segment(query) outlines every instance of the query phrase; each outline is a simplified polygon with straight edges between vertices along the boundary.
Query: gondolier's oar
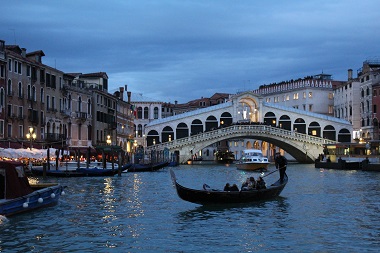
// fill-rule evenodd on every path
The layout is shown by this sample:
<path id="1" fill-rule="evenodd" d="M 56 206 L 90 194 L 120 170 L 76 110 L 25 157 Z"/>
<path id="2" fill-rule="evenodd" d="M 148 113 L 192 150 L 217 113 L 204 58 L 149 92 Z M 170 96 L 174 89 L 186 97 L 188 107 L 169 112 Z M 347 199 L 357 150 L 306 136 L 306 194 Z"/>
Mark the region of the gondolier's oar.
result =
<path id="1" fill-rule="evenodd" d="M 266 175 L 262 176 L 262 178 L 267 176 L 279 170 L 280 169 L 277 169 L 271 172 Z"/>

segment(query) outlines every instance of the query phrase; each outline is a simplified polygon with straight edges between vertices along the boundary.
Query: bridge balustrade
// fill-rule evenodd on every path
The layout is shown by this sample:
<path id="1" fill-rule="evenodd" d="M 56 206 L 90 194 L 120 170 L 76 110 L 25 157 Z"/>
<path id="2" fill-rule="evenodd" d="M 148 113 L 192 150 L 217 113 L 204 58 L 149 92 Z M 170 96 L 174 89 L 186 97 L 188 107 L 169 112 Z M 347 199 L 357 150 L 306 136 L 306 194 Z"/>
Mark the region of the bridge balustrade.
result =
<path id="1" fill-rule="evenodd" d="M 235 134 L 236 137 L 241 136 L 252 136 L 252 137 L 265 135 L 270 136 L 276 136 L 289 139 L 300 142 L 321 146 L 321 147 L 325 144 L 335 143 L 335 141 L 318 137 L 287 130 L 280 128 L 264 125 L 235 125 L 226 127 L 202 133 L 179 139 L 174 140 L 170 142 L 161 143 L 154 146 L 149 146 L 147 150 L 158 149 L 160 150 L 165 148 L 172 149 L 178 148 L 194 144 L 195 143 L 203 142 L 211 140 L 223 139 L 223 137 L 228 136 Z"/>

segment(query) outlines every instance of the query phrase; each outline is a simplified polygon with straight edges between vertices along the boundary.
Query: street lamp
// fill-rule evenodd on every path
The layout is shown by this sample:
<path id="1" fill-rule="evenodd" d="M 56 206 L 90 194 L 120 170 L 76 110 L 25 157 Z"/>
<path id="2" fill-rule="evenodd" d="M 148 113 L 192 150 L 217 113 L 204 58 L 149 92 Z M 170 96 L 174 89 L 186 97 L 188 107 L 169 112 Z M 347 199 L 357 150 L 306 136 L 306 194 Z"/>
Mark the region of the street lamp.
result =
<path id="1" fill-rule="evenodd" d="M 31 151 L 33 147 L 32 144 L 33 142 L 36 138 L 36 132 L 35 134 L 34 129 L 33 127 L 29 127 L 29 131 L 26 135 L 26 137 L 29 141 L 30 139 L 30 149 Z"/>
<path id="2" fill-rule="evenodd" d="M 106 141 L 107 145 L 111 145 L 111 136 L 109 135 L 107 135 L 107 140 Z"/>

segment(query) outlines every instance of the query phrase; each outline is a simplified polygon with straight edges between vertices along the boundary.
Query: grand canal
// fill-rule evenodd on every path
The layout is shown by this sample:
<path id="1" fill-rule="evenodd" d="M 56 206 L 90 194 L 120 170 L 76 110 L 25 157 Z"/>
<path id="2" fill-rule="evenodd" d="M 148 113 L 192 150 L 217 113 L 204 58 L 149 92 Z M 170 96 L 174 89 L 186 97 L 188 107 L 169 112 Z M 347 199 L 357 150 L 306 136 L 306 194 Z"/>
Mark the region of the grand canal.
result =
<path id="1" fill-rule="evenodd" d="M 66 195 L 62 196 L 59 204 L 54 207 L 8 218 L 0 217 L 0 252 L 377 252 L 380 246 L 380 173 L 372 172 L 315 169 L 313 164 L 290 164 L 287 171 L 289 182 L 279 198 L 266 202 L 244 205 L 204 207 L 183 201 L 177 196 L 171 182 L 168 167 L 158 172 L 128 173 L 110 178 L 75 178 L 49 179 L 46 181 L 57 181 L 67 186 Z M 214 188 L 222 188 L 226 182 L 241 184 L 247 176 L 260 174 L 239 171 L 232 165 L 184 165 L 173 168 L 180 183 L 193 188 L 201 188 L 204 182 Z M 273 182 L 279 177 L 277 172 L 266 177 L 267 184 Z M 270 170 L 274 169 L 272 164 Z"/>

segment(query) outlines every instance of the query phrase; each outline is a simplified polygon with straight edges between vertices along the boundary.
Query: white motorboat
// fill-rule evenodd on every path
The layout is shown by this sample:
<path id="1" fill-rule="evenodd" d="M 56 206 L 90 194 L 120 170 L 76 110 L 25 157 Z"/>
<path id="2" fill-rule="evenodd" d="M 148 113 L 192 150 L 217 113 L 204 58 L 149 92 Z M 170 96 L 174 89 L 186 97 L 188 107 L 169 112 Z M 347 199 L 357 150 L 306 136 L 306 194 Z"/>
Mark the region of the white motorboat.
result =
<path id="1" fill-rule="evenodd" d="M 267 170 L 267 168 L 269 164 L 268 158 L 264 156 L 263 155 L 262 151 L 257 149 L 246 149 L 248 150 L 244 150 L 244 154 L 242 158 L 236 163 L 237 169 L 242 170 L 254 171 L 257 170 L 263 171 Z"/>

